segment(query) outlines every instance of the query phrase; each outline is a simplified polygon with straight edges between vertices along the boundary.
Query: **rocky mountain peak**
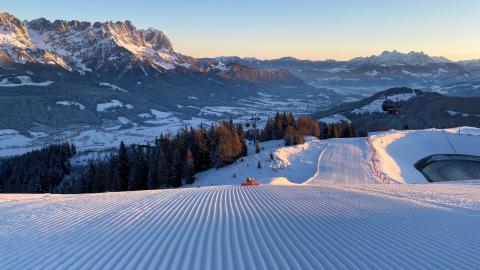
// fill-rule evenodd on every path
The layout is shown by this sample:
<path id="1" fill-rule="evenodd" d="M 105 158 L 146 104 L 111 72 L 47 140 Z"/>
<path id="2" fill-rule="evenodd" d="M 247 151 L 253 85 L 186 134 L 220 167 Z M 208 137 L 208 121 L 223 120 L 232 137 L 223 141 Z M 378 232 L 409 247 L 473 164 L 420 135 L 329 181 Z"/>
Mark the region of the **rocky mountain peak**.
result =
<path id="1" fill-rule="evenodd" d="M 367 57 L 358 57 L 351 60 L 350 62 L 355 64 L 366 65 L 409 65 L 416 66 L 429 64 L 433 64 L 450 63 L 451 61 L 443 57 L 433 57 L 428 55 L 423 52 L 418 52 L 412 51 L 407 53 L 403 53 L 396 50 L 391 51 L 385 51 L 378 55 L 374 55 Z"/>
<path id="2" fill-rule="evenodd" d="M 83 31 L 91 27 L 91 23 L 89 22 L 73 20 L 72 21 L 60 20 L 56 20 L 52 22 L 44 18 L 39 18 L 26 23 L 28 29 L 34 30 L 39 33 L 43 33 L 48 31 L 52 31 L 60 34 L 71 30 L 76 31 Z"/>
<path id="3" fill-rule="evenodd" d="M 144 36 L 144 39 L 153 49 L 158 50 L 164 48 L 168 49 L 173 51 L 173 47 L 171 42 L 168 38 L 162 31 L 153 28 L 149 28 L 145 30 L 141 30 Z"/>
<path id="4" fill-rule="evenodd" d="M 9 45 L 13 47 L 18 47 L 23 48 L 32 47 L 32 43 L 28 35 L 27 29 L 23 23 L 19 19 L 12 15 L 3 11 L 0 15 L 0 44 L 4 44 Z"/>
<path id="5" fill-rule="evenodd" d="M 46 56 L 50 59 L 54 57 L 55 61 L 48 60 L 49 63 L 61 63 L 62 67 L 68 70 L 76 70 L 81 73 L 90 72 L 94 70 L 109 70 L 114 73 L 120 74 L 138 66 L 146 75 L 149 69 L 160 71 L 174 69 L 178 66 L 185 68 L 190 67 L 194 61 L 174 52 L 172 43 L 164 33 L 152 28 L 145 30 L 137 29 L 131 21 L 88 22 L 75 20 L 68 21 L 64 20 L 57 20 L 53 21 L 43 18 L 22 22 L 14 16 L 7 13 L 0 13 L 0 48 L 7 60 L 20 63 L 31 62 L 45 63 Z"/>

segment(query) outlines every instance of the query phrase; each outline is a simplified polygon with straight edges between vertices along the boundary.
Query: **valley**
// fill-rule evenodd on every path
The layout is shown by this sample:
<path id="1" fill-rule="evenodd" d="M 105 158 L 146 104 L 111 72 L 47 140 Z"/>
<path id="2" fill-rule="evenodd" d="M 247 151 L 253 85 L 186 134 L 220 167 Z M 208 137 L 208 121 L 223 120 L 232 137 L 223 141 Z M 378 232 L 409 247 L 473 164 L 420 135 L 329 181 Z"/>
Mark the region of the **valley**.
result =
<path id="1" fill-rule="evenodd" d="M 451 61 L 443 57 L 433 57 L 421 52 L 402 53 L 397 51 L 387 51 L 375 56 L 359 57 L 346 61 L 327 60 L 323 61 L 301 60 L 289 57 L 271 60 L 235 57 L 193 58 L 175 51 L 173 44 L 163 32 L 152 28 L 141 30 L 128 21 L 93 22 L 37 19 L 24 22 L 9 13 L 0 13 L 1 38 L 0 42 L 0 157 L 21 154 L 46 144 L 70 140 L 84 150 L 105 149 L 118 146 L 119 142 L 142 143 L 151 141 L 161 133 L 175 133 L 181 126 L 206 124 L 230 118 L 247 124 L 255 113 L 262 123 L 276 112 L 287 111 L 299 115 L 331 110 L 344 103 L 359 101 L 391 87 L 407 86 L 426 91 L 438 92 L 447 95 L 473 96 L 477 93 L 478 66 L 476 61 Z"/>

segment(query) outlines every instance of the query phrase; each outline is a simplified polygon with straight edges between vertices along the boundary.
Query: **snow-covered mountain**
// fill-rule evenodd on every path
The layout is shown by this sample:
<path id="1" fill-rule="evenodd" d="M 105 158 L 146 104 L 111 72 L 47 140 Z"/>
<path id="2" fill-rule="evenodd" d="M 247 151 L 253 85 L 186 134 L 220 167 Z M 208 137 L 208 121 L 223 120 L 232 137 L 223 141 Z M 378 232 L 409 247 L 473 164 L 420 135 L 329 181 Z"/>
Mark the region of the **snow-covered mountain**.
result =
<path id="1" fill-rule="evenodd" d="M 29 36 L 35 46 L 46 51 L 51 51 L 59 55 L 73 68 L 81 72 L 90 71 L 108 70 L 112 69 L 123 71 L 137 67 L 141 68 L 147 75 L 151 68 L 159 71 L 175 69 L 177 67 L 189 68 L 192 64 L 192 59 L 181 55 L 175 52 L 171 42 L 163 32 L 152 28 L 141 30 L 132 25 L 130 21 L 97 23 L 74 21 L 58 21 L 51 22 L 42 18 L 26 23 Z"/>
<path id="2" fill-rule="evenodd" d="M 480 59 L 472 59 L 474 60 L 470 60 L 460 61 L 459 63 L 464 66 L 470 69 L 479 69 L 480 67 Z"/>
<path id="3" fill-rule="evenodd" d="M 30 62 L 45 64 L 58 65 L 66 69 L 70 69 L 69 65 L 55 52 L 42 49 L 37 46 L 30 37 L 26 25 L 15 17 L 7 13 L 0 13 L 0 66 L 5 66 L 13 62 L 24 64 Z"/>
<path id="4" fill-rule="evenodd" d="M 385 51 L 379 55 L 373 55 L 369 57 L 358 57 L 353 59 L 349 61 L 349 63 L 359 65 L 384 65 L 388 66 L 403 65 L 419 66 L 431 64 L 438 64 L 451 63 L 451 61 L 444 57 L 432 57 L 422 52 L 416 52 L 402 53 L 395 50 L 393 51 Z"/>
<path id="5" fill-rule="evenodd" d="M 248 81 L 260 81 L 264 78 L 283 80 L 295 79 L 288 71 L 276 72 L 271 74 L 267 71 L 257 71 L 245 66 L 240 68 L 236 66 L 232 69 L 225 67 L 221 69 L 208 69 L 194 58 L 180 54 L 174 50 L 172 43 L 162 31 L 153 28 L 143 29 L 138 29 L 129 21 L 88 22 L 74 20 L 70 21 L 60 20 L 50 21 L 44 18 L 23 22 L 14 16 L 7 13 L 0 13 L 0 64 L 4 67 L 8 67 L 14 64 L 46 64 L 82 74 L 89 73 L 99 76 L 104 75 L 113 75 L 118 78 L 128 73 L 146 76 L 151 76 L 168 71 L 206 73 L 236 79 L 241 79 L 245 77 L 234 73 L 249 73 Z M 224 76 L 227 70 L 230 76 Z"/>
<path id="6" fill-rule="evenodd" d="M 445 93 L 450 93 L 449 89 L 441 89 L 453 83 L 462 83 L 480 77 L 478 70 L 480 64 L 477 60 L 455 62 L 440 56 L 430 56 L 422 52 L 412 52 L 404 53 L 395 51 L 385 51 L 381 54 L 364 57 L 357 57 L 347 61 L 326 60 L 322 61 L 301 60 L 290 57 L 286 57 L 270 60 L 263 60 L 252 58 L 226 57 L 215 58 L 225 63 L 239 63 L 254 68 L 272 70 L 286 68 L 293 74 L 319 89 L 330 89 L 349 98 L 353 97 L 360 98 L 371 94 L 385 88 L 401 86 L 415 87 L 427 90 L 439 91 Z M 475 88 L 461 89 L 462 95 L 476 95 Z M 460 92 L 455 90 L 452 94 L 457 94 Z"/>
<path id="7" fill-rule="evenodd" d="M 137 67 L 143 70 L 147 76 L 151 69 L 160 71 L 174 69 L 178 67 L 190 68 L 194 62 L 192 58 L 183 56 L 175 52 L 171 42 L 163 32 L 152 28 L 141 30 L 132 25 L 130 21 L 121 22 L 89 23 L 91 22 L 57 20 L 52 22 L 43 18 L 30 21 L 22 22 L 14 16 L 7 13 L 0 13 L 0 32 L 1 48 L 4 52 L 2 61 L 11 61 L 19 63 L 26 63 L 57 64 L 70 71 L 75 70 L 81 73 L 96 71 L 108 71 L 112 70 L 124 72 Z"/>

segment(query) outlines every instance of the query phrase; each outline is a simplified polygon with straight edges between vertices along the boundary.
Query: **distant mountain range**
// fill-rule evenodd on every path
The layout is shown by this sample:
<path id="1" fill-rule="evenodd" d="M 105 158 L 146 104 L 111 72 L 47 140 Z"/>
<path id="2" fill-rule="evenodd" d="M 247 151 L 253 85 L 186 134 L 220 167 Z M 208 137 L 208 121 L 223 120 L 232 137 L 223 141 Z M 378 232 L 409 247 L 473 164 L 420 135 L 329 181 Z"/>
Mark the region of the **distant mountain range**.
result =
<path id="1" fill-rule="evenodd" d="M 476 96 L 480 88 L 479 60 L 454 62 L 442 57 L 432 57 L 422 53 L 385 52 L 377 56 L 355 58 L 349 61 L 320 61 L 300 60 L 290 57 L 272 60 L 261 60 L 253 58 L 227 57 L 197 59 L 175 51 L 172 43 L 164 33 L 155 29 L 138 29 L 130 22 L 91 22 L 38 19 L 25 22 L 7 13 L 0 13 L 0 142 L 5 141 L 2 134 L 20 134 L 27 137 L 23 146 L 48 141 L 74 138 L 85 145 L 116 145 L 116 140 L 97 142 L 94 135 L 81 133 L 90 130 L 96 130 L 132 141 L 138 141 L 163 131 L 173 131 L 186 124 L 196 124 L 231 117 L 241 121 L 248 121 L 254 113 L 263 118 L 277 111 L 291 111 L 295 113 L 310 113 L 333 107 L 343 102 L 360 100 L 374 93 L 391 87 L 406 86 L 453 95 Z"/>
<path id="2" fill-rule="evenodd" d="M 208 73 L 212 75 L 229 70 L 231 65 L 215 66 L 204 65 L 195 59 L 181 54 L 174 51 L 172 43 L 164 33 L 158 30 L 151 28 L 144 30 L 135 28 L 130 21 L 118 22 L 93 23 L 78 21 L 67 21 L 59 20 L 52 22 L 43 18 L 23 22 L 9 13 L 0 13 L 0 61 L 4 69 L 15 68 L 21 70 L 19 65 L 30 65 L 34 64 L 47 65 L 82 75 L 92 73 L 103 76 L 109 76 L 119 79 L 124 76 L 141 74 L 146 77 L 153 76 L 157 73 L 167 73 L 168 71 Z M 286 72 L 270 74 L 264 73 L 252 73 L 248 75 L 270 80 L 281 79 L 292 79 L 291 75 Z M 243 67 L 241 72 L 247 73 L 247 67 Z M 248 80 L 255 80 L 250 77 L 239 76 Z M 234 73 L 237 68 L 229 72 Z"/>
<path id="3" fill-rule="evenodd" d="M 478 79 L 480 75 L 480 60 L 459 61 L 455 62 L 443 57 L 433 57 L 421 52 L 402 53 L 397 51 L 385 51 L 381 54 L 367 57 L 359 57 L 346 61 L 327 60 L 323 61 L 300 60 L 290 57 L 271 60 L 260 60 L 255 58 L 223 57 L 214 58 L 219 62 L 226 63 L 238 63 L 253 68 L 269 70 L 284 68 L 288 69 L 291 73 L 307 82 L 314 87 L 334 90 L 341 94 L 348 95 L 362 95 L 374 93 L 382 88 L 401 86 L 408 86 L 455 95 L 474 96 L 480 94 L 477 90 L 480 86 Z"/>

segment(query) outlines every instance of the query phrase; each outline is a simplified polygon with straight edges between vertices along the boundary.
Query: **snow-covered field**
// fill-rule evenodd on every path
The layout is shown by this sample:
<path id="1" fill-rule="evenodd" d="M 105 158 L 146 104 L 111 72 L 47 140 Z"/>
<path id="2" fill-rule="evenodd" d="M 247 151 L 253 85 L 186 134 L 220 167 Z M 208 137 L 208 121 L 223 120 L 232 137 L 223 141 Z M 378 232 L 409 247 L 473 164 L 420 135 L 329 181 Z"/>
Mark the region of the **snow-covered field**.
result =
<path id="1" fill-rule="evenodd" d="M 119 108 L 119 107 L 123 107 L 123 103 L 118 100 L 111 100 L 111 101 L 103 103 L 101 103 L 97 104 L 96 109 L 97 112 L 104 112 L 110 109 Z"/>
<path id="2" fill-rule="evenodd" d="M 310 138 L 304 145 L 282 147 L 283 141 L 273 141 L 261 144 L 263 150 L 257 154 L 253 153 L 253 144 L 249 148 L 249 156 L 229 166 L 200 173 L 194 186 L 180 189 L 76 195 L 28 194 L 0 194 L 0 269 L 477 269 L 480 258 L 480 181 L 463 181 L 429 185 L 413 173 L 412 164 L 425 155 L 450 152 L 478 154 L 480 141 L 479 130 L 470 128 L 461 129 L 389 132 L 375 134 L 368 138 L 334 139 L 321 141 Z M 384 184 L 374 171 L 372 163 L 390 177 L 400 176 L 396 182 L 418 184 Z M 253 176 L 263 184 L 256 187 L 239 187 L 247 176 Z"/>
<path id="3" fill-rule="evenodd" d="M 343 121 L 344 122 L 350 123 L 351 121 L 342 114 L 336 114 L 329 116 L 328 116 L 320 119 L 318 120 L 327 124 L 339 123 Z"/>
<path id="4" fill-rule="evenodd" d="M 49 81 L 41 82 L 37 83 L 32 81 L 32 79 L 28 76 L 17 76 L 16 79 L 20 82 L 18 83 L 12 82 L 7 78 L 2 79 L 0 82 L 0 87 L 9 87 L 28 86 L 34 86 L 45 87 L 50 85 L 54 82 L 53 81 Z"/>
<path id="5" fill-rule="evenodd" d="M 57 105 L 68 106 L 75 106 L 79 108 L 77 109 L 84 110 L 85 110 L 86 107 L 82 104 L 74 101 L 57 101 L 56 103 Z"/>

